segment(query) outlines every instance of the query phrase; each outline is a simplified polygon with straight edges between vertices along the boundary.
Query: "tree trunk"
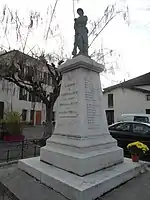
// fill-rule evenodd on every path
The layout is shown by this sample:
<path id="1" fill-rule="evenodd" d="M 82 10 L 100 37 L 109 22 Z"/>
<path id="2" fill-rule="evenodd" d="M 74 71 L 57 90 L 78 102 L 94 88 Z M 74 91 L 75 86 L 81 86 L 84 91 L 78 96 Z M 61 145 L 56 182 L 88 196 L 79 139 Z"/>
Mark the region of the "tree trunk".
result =
<path id="1" fill-rule="evenodd" d="M 51 137 L 51 136 L 53 132 L 53 121 L 52 123 L 53 115 L 53 108 L 54 104 L 52 103 L 47 105 L 46 106 L 46 121 L 45 132 L 44 130 L 45 133 L 44 134 L 45 138 Z"/>

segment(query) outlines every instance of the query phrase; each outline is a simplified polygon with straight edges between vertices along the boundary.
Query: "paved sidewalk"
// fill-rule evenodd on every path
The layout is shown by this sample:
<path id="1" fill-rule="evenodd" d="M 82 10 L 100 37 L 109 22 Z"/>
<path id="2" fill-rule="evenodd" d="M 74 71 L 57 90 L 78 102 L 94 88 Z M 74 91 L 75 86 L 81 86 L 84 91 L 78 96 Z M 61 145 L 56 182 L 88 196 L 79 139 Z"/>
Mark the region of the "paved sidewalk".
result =
<path id="1" fill-rule="evenodd" d="M 144 174 L 139 176 L 125 184 L 119 187 L 108 193 L 99 200 L 150 200 L 150 171 L 148 171 L 148 172 Z"/>
<path id="2" fill-rule="evenodd" d="M 5 199 L 7 199 L 7 195 L 11 193 L 10 192 L 14 194 L 14 200 L 18 200 L 17 196 L 21 200 L 26 200 L 30 199 L 35 200 L 69 200 L 57 192 L 49 188 L 37 181 L 33 178 L 25 173 L 17 169 L 17 165 L 15 164 L 13 165 L 9 165 L 2 168 L 0 168 L 0 193 L 1 195 L 5 190 L 6 194 Z M 143 174 L 121 186 L 116 189 L 113 190 L 102 197 L 95 199 L 98 200 L 149 200 L 150 198 L 150 171 L 146 172 L 148 173 Z M 0 200 L 2 197 L 0 194 Z"/>

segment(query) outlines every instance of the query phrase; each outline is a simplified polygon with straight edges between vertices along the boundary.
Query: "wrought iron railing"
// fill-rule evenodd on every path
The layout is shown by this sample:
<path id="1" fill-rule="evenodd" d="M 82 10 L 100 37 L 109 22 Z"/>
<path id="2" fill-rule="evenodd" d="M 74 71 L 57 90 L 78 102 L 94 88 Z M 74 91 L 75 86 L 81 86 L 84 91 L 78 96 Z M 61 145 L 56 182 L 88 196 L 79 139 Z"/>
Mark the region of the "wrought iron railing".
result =
<path id="1" fill-rule="evenodd" d="M 42 147 L 45 143 L 46 142 L 41 140 L 43 139 L 38 139 L 34 140 L 26 140 L 19 142 L 5 142 L 1 141 L 0 144 L 0 163 L 5 162 L 13 161 L 14 160 L 18 160 L 20 159 L 32 157 L 39 156 L 40 152 L 40 148 L 42 144 Z"/>

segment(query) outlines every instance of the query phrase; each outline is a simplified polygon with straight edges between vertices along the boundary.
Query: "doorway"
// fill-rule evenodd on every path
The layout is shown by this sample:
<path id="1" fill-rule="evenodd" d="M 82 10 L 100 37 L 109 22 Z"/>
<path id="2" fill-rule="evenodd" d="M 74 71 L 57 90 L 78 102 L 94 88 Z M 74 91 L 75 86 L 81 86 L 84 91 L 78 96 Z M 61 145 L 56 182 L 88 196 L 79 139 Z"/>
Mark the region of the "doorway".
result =
<path id="1" fill-rule="evenodd" d="M 146 114 L 150 114 L 150 109 L 146 109 Z"/>
<path id="2" fill-rule="evenodd" d="M 34 124 L 34 115 L 35 111 L 33 110 L 31 110 L 30 113 L 30 121 L 33 126 Z"/>
<path id="3" fill-rule="evenodd" d="M 106 114 L 108 125 L 110 125 L 114 123 L 114 110 L 106 110 Z"/>
<path id="4" fill-rule="evenodd" d="M 4 115 L 4 102 L 0 102 L 0 119 L 3 119 Z"/>
<path id="5" fill-rule="evenodd" d="M 26 121 L 27 119 L 27 110 L 26 109 L 22 109 L 22 121 Z"/>
<path id="6" fill-rule="evenodd" d="M 41 125 L 41 111 L 36 111 L 36 125 Z"/>

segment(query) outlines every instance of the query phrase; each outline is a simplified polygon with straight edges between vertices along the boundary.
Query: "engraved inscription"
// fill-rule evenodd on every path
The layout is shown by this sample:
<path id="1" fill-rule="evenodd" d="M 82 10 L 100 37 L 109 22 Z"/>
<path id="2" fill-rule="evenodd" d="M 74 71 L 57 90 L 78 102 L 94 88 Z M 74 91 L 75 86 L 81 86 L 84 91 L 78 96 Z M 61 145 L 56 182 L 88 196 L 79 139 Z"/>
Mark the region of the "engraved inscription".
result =
<path id="1" fill-rule="evenodd" d="M 85 92 L 85 96 L 87 112 L 88 128 L 89 129 L 99 129 L 100 127 L 100 112 L 99 95 L 99 88 L 97 88 L 93 85 L 92 81 L 87 79 L 86 77 L 84 80 Z"/>
<path id="2" fill-rule="evenodd" d="M 76 88 L 76 82 L 74 82 L 70 80 L 71 81 L 67 81 L 67 82 L 68 83 L 63 85 L 63 89 L 60 97 L 60 104 L 59 113 L 59 117 L 64 119 L 75 118 L 78 116 L 77 108 L 78 100 L 78 90 Z"/>

